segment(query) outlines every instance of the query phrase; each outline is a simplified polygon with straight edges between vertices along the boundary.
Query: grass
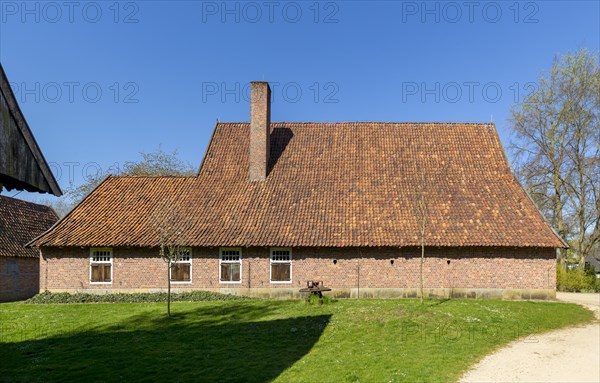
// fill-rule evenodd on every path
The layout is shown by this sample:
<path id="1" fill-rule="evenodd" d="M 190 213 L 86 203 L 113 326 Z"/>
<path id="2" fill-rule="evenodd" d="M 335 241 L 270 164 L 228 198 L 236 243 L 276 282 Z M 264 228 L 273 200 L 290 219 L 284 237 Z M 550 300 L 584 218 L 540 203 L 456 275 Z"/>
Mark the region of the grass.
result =
<path id="1" fill-rule="evenodd" d="M 78 293 L 73 294 L 69 293 L 57 293 L 43 292 L 23 302 L 27 304 L 39 304 L 82 303 L 148 303 L 167 302 L 167 292 L 145 293 L 122 293 L 100 294 Z M 171 302 L 178 302 L 232 301 L 248 300 L 253 299 L 248 297 L 240 295 L 224 294 L 214 292 L 198 290 L 198 291 L 183 292 L 171 294 Z"/>
<path id="2" fill-rule="evenodd" d="M 456 300 L 429 300 L 422 307 L 417 300 L 343 300 L 319 306 L 300 301 L 243 301 L 174 303 L 172 309 L 177 318 L 165 318 L 165 303 L 110 304 L 28 305 L 20 303 L 0 304 L 0 381 L 127 381 L 310 382 L 455 382 L 467 368 L 486 354 L 519 337 L 532 341 L 537 333 L 593 320 L 592 313 L 576 305 L 550 302 Z"/>

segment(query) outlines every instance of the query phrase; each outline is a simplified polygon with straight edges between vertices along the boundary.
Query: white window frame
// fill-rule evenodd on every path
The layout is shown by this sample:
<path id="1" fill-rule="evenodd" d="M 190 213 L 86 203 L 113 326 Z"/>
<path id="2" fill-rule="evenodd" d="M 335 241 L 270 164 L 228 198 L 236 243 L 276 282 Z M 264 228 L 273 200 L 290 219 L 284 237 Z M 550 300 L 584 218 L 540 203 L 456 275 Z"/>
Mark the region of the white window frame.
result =
<path id="1" fill-rule="evenodd" d="M 96 247 L 94 248 L 90 248 L 89 269 L 89 283 L 96 285 L 108 285 L 112 284 L 114 279 L 113 275 L 114 271 L 113 258 L 113 249 L 109 247 Z M 92 264 L 111 264 L 111 271 L 110 282 L 92 282 Z M 106 251 L 110 252 L 110 259 L 107 261 L 104 260 L 100 261 L 93 261 L 95 251 Z"/>
<path id="2" fill-rule="evenodd" d="M 241 247 L 220 247 L 219 250 L 219 284 L 241 284 L 243 279 L 243 274 L 242 276 L 243 271 L 242 262 L 243 256 Z M 237 261 L 223 261 L 223 252 L 226 251 L 239 251 L 240 278 L 240 281 L 222 281 L 221 274 L 221 263 L 229 264 L 233 264 L 238 263 Z"/>
<path id="3" fill-rule="evenodd" d="M 172 284 L 191 284 L 192 282 L 193 275 L 192 270 L 193 265 L 192 258 L 193 260 L 192 248 L 190 247 L 184 247 L 183 246 L 182 251 L 189 251 L 188 260 L 180 260 L 173 263 L 178 263 L 189 264 L 190 266 L 190 280 L 188 281 L 178 281 L 172 280 L 171 273 L 173 268 L 169 268 L 169 278 Z"/>
<path id="4" fill-rule="evenodd" d="M 269 267 L 270 279 L 270 283 L 277 284 L 291 284 L 293 279 L 293 257 L 291 248 L 279 247 L 275 247 L 270 249 L 270 262 Z M 286 264 L 289 263 L 290 265 L 290 281 L 276 281 L 272 280 L 272 264 Z M 289 251 L 289 261 L 274 260 L 274 251 Z"/>

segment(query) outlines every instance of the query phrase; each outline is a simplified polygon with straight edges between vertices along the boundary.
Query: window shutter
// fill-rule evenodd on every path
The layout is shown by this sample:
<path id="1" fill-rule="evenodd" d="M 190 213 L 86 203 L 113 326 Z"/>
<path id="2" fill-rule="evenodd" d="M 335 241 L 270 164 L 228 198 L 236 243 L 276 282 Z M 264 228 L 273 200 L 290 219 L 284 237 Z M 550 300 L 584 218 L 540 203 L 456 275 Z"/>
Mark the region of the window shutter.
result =
<path id="1" fill-rule="evenodd" d="M 111 265 L 109 264 L 104 264 L 106 265 L 101 265 L 103 266 L 104 276 L 103 281 L 106 282 L 111 282 Z"/>
<path id="2" fill-rule="evenodd" d="M 290 281 L 290 264 L 288 263 L 283 263 L 279 264 L 275 263 L 271 265 L 272 267 L 272 275 L 271 277 L 273 281 Z"/>
<path id="3" fill-rule="evenodd" d="M 99 265 L 92 265 L 92 274 L 91 281 L 94 282 L 98 282 L 102 281 L 101 276 L 101 269 Z"/>

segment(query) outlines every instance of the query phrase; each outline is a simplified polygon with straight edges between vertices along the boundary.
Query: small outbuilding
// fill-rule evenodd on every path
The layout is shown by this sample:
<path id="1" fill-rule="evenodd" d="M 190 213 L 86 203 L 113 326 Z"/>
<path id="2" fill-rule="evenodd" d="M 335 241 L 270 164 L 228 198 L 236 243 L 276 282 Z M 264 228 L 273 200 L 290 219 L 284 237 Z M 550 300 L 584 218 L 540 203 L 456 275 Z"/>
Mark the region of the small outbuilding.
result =
<path id="1" fill-rule="evenodd" d="M 40 284 L 39 275 L 39 250 L 31 247 L 27 248 L 24 246 L 31 240 L 47 230 L 58 221 L 58 217 L 50 207 L 3 196 L 0 196 L 0 302 L 19 300 L 28 298 L 38 293 Z"/>

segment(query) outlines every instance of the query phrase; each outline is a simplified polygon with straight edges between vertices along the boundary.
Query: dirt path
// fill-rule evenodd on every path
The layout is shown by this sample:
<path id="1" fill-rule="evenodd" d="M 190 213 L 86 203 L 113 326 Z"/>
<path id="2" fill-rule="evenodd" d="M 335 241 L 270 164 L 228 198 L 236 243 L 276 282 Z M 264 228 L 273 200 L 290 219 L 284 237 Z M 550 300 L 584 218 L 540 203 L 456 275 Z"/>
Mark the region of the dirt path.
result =
<path id="1" fill-rule="evenodd" d="M 522 340 L 514 342 L 484 359 L 476 365 L 460 380 L 464 383 L 473 382 L 481 383 L 488 382 L 559 382 L 563 383 L 572 382 L 600 382 L 600 321 L 585 326 L 575 327 L 555 331 L 529 338 L 526 342 Z M 600 319 L 600 294 L 557 293 L 557 300 L 581 304 L 595 312 L 596 317 Z"/>

